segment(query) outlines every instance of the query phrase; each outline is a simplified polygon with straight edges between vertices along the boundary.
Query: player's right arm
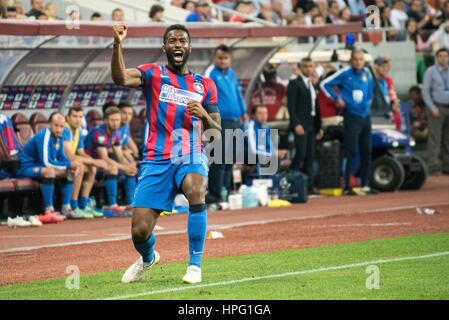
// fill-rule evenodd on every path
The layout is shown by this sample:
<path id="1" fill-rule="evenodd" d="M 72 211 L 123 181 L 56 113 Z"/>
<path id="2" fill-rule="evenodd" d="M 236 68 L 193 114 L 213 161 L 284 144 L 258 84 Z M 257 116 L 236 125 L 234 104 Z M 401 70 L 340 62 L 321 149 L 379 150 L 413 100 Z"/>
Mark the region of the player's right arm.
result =
<path id="1" fill-rule="evenodd" d="M 112 78 L 115 84 L 128 87 L 137 87 L 141 85 L 141 72 L 137 69 L 126 69 L 124 61 L 123 52 L 123 42 L 126 37 L 127 33 L 127 25 L 124 23 L 119 23 L 113 26 L 113 32 L 114 40 L 113 53 L 111 63 L 111 72 Z"/>

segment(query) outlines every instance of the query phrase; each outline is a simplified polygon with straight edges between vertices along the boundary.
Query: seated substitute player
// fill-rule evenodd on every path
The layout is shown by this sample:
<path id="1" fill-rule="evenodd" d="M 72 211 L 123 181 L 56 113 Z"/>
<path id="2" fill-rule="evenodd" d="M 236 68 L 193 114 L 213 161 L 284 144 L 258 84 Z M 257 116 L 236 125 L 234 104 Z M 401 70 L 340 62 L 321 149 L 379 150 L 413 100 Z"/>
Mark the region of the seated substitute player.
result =
<path id="1" fill-rule="evenodd" d="M 122 148 L 120 144 L 120 137 L 118 132 L 121 122 L 120 110 L 116 107 L 110 107 L 105 111 L 104 118 L 105 124 L 91 130 L 85 140 L 85 149 L 88 154 L 95 159 L 101 159 L 107 162 L 108 166 L 105 172 L 105 185 L 108 205 L 103 208 L 103 213 L 107 216 L 112 216 L 125 214 L 128 209 L 120 207 L 117 203 L 117 194 L 118 192 L 117 177 L 119 173 L 125 174 L 124 187 L 127 195 L 128 205 L 131 205 L 135 187 L 135 178 L 137 171 L 136 163 L 131 163 L 124 157 Z"/>
<path id="2" fill-rule="evenodd" d="M 63 132 L 64 144 L 64 149 L 65 153 L 70 160 L 79 160 L 83 165 L 80 169 L 80 174 L 74 179 L 72 195 L 70 202 L 72 208 L 77 215 L 72 218 L 84 218 L 103 217 L 102 213 L 95 210 L 88 206 L 88 198 L 95 182 L 95 178 L 97 171 L 97 167 L 101 169 L 106 169 L 108 165 L 104 160 L 94 159 L 84 151 L 84 139 L 81 132 L 81 127 L 83 120 L 83 109 L 80 107 L 70 107 L 66 119 L 66 124 Z M 81 190 L 81 198 L 79 196 Z"/>
<path id="3" fill-rule="evenodd" d="M 131 121 L 133 117 L 133 111 L 132 106 L 128 103 L 120 103 L 117 107 L 120 109 L 122 121 L 119 131 L 121 142 L 124 152 L 125 157 L 130 161 L 133 161 L 139 157 L 139 149 L 134 141 L 131 136 L 130 125 Z"/>
<path id="4" fill-rule="evenodd" d="M 168 60 L 168 65 L 146 64 L 134 69 L 125 69 L 122 43 L 127 33 L 127 25 L 122 23 L 113 26 L 114 46 L 111 64 L 113 81 L 117 84 L 128 87 L 141 87 L 147 103 L 146 115 L 149 126 L 148 138 L 146 142 L 146 156 L 141 165 L 133 204 L 132 231 L 132 239 L 135 247 L 141 256 L 123 275 L 122 282 L 127 283 L 139 280 L 150 267 L 159 261 L 160 255 L 154 250 L 155 238 L 153 231 L 160 213 L 164 211 L 171 211 L 174 198 L 178 190 L 183 192 L 189 202 L 188 228 L 189 252 L 190 256 L 189 265 L 183 281 L 189 283 L 201 283 L 201 262 L 206 234 L 207 218 L 205 199 L 208 171 L 207 158 L 204 154 L 201 139 L 202 129 L 213 129 L 221 131 L 220 119 L 217 106 L 216 86 L 212 80 L 189 70 L 186 64 L 191 52 L 190 37 L 189 31 L 182 25 L 171 25 L 165 30 L 162 49 Z M 172 132 L 179 133 L 181 137 L 173 139 Z"/>
<path id="5" fill-rule="evenodd" d="M 50 115 L 49 122 L 49 127 L 41 130 L 26 143 L 19 157 L 20 163 L 20 167 L 17 173 L 19 177 L 25 177 L 40 180 L 45 210 L 44 214 L 39 216 L 39 220 L 43 223 L 48 223 L 61 222 L 67 217 L 71 217 L 76 215 L 71 208 L 70 201 L 73 185 L 73 176 L 77 176 L 81 167 L 81 163 L 77 160 L 70 161 L 66 156 L 64 152 L 62 135 L 65 125 L 65 116 L 59 112 L 55 112 Z M 64 178 L 61 188 L 62 200 L 62 216 L 54 210 L 53 204 L 54 186 L 55 178 Z"/>

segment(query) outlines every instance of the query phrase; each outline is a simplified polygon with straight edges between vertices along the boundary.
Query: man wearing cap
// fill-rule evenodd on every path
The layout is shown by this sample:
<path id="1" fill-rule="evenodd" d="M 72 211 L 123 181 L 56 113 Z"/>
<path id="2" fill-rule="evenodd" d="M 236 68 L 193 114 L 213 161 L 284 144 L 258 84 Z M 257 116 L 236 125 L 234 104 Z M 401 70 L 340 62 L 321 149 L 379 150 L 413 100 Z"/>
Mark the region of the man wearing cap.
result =
<path id="1" fill-rule="evenodd" d="M 186 22 L 209 22 L 211 21 L 210 14 L 210 9 L 211 9 L 208 1 L 206 0 L 198 0 L 195 4 L 195 10 L 188 15 L 186 19 Z"/>

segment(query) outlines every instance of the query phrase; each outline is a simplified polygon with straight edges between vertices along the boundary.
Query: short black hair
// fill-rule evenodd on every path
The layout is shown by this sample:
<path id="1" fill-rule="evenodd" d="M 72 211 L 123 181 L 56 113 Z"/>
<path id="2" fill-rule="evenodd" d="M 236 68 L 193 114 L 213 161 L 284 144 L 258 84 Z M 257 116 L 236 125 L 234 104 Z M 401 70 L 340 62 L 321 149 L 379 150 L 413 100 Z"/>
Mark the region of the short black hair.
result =
<path id="1" fill-rule="evenodd" d="M 263 104 L 256 104 L 252 109 L 251 111 L 253 115 L 255 115 L 257 111 L 258 108 L 267 108 L 268 110 L 268 106 Z"/>
<path id="2" fill-rule="evenodd" d="M 303 63 L 309 62 L 313 62 L 313 61 L 310 56 L 305 56 L 307 57 L 304 57 L 301 59 L 299 64 L 298 65 L 298 66 Z"/>
<path id="3" fill-rule="evenodd" d="M 149 12 L 149 18 L 153 18 L 158 12 L 164 12 L 165 8 L 160 5 L 156 4 L 152 6 Z"/>
<path id="4" fill-rule="evenodd" d="M 94 18 L 101 18 L 102 17 L 100 13 L 99 12 L 95 12 L 91 15 L 91 19 Z"/>
<path id="5" fill-rule="evenodd" d="M 132 105 L 130 103 L 124 102 L 122 102 L 118 104 L 117 107 L 118 108 L 121 110 L 121 109 L 126 108 L 132 108 Z"/>
<path id="6" fill-rule="evenodd" d="M 104 115 L 105 113 L 105 112 L 108 108 L 112 107 L 116 107 L 118 106 L 114 103 L 112 102 L 109 102 L 105 103 L 102 107 L 102 111 Z"/>
<path id="7" fill-rule="evenodd" d="M 421 94 L 421 89 L 418 85 L 414 85 L 415 86 L 411 86 L 409 89 L 409 94 L 412 92 L 420 92 Z"/>
<path id="8" fill-rule="evenodd" d="M 214 54 L 215 54 L 219 51 L 223 51 L 222 52 L 230 54 L 231 52 L 230 48 L 226 45 L 225 44 L 221 44 L 217 46 L 214 50 Z"/>
<path id="9" fill-rule="evenodd" d="M 64 115 L 60 112 L 58 111 L 54 111 L 56 112 L 51 113 L 48 120 L 48 123 L 51 123 L 54 117 L 58 115 L 60 115 L 65 119 Z"/>
<path id="10" fill-rule="evenodd" d="M 163 38 L 164 45 L 166 42 L 168 33 L 174 30 L 180 30 L 186 32 L 188 36 L 189 41 L 190 43 L 191 36 L 190 38 L 190 34 L 188 30 L 184 25 L 178 24 L 175 24 L 168 26 L 164 33 Z"/>
<path id="11" fill-rule="evenodd" d="M 449 54 L 449 50 L 447 48 L 443 47 L 439 49 L 438 49 L 435 54 L 435 56 L 438 56 L 441 52 L 445 52 Z"/>
<path id="12" fill-rule="evenodd" d="M 74 106 L 69 108 L 67 116 L 70 116 L 72 112 L 83 112 L 83 108 L 80 106 Z"/>

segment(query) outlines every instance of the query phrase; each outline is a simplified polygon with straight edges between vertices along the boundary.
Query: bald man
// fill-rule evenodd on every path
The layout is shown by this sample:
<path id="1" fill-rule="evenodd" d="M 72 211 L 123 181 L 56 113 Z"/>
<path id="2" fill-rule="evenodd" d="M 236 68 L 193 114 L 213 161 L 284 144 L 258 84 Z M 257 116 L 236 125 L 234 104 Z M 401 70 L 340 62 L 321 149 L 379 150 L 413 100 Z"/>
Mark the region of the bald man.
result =
<path id="1" fill-rule="evenodd" d="M 39 216 L 39 220 L 43 223 L 54 223 L 63 221 L 66 218 L 71 218 L 76 216 L 70 205 L 70 201 L 73 185 L 73 176 L 78 175 L 81 164 L 78 160 L 70 161 L 66 156 L 64 151 L 62 134 L 65 126 L 65 116 L 59 112 L 54 112 L 49 119 L 49 128 L 42 129 L 26 143 L 20 155 L 20 167 L 18 173 L 19 177 L 26 177 L 40 181 L 43 198 L 45 213 Z M 62 201 L 62 216 L 55 211 L 53 204 L 54 186 L 56 177 L 62 179 L 61 187 Z"/>

